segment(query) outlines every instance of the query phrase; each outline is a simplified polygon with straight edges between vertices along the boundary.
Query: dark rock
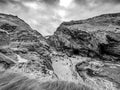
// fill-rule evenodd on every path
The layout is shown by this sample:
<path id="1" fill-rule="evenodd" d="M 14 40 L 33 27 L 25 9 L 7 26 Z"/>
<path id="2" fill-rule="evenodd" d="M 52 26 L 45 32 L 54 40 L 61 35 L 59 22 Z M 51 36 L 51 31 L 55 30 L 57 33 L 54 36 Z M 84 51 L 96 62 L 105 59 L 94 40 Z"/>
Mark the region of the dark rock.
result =
<path id="1" fill-rule="evenodd" d="M 110 60 L 109 58 L 103 58 L 105 57 L 104 55 L 112 56 L 117 58 L 118 59 L 120 54 L 119 51 L 119 47 L 120 37 L 119 28 L 117 31 L 113 30 L 110 29 L 112 28 L 119 27 L 118 23 L 119 21 L 119 14 L 106 14 L 108 15 L 103 15 L 92 18 L 86 20 L 76 21 L 66 22 L 62 23 L 53 36 L 49 36 L 48 40 L 51 46 L 55 47 L 57 49 L 55 50 L 61 51 L 66 53 L 66 52 L 73 55 L 78 55 L 90 57 L 97 57 L 105 59 Z M 111 25 L 111 28 L 109 28 L 109 25 Z M 105 24 L 104 26 L 102 25 Z"/>
<path id="2" fill-rule="evenodd" d="M 119 74 L 120 55 L 120 13 L 116 13 L 114 14 L 106 14 L 83 20 L 76 21 L 64 22 L 59 26 L 54 34 L 54 35 L 47 37 L 47 39 L 49 43 L 52 47 L 56 49 L 56 51 L 64 53 L 71 57 L 76 56 L 82 57 L 84 58 L 88 58 L 92 59 L 89 61 L 85 61 L 77 63 L 75 66 L 76 71 L 83 80 L 85 82 L 90 81 L 89 85 L 92 83 L 97 83 L 99 88 L 101 87 L 102 89 L 99 90 L 115 90 L 110 88 L 114 88 L 113 87 L 118 89 L 119 90 L 120 83 L 119 79 L 120 73 Z M 112 83 L 116 86 L 109 86 L 110 84 L 107 86 L 107 83 L 104 83 L 106 82 L 101 80 L 106 80 L 110 83 Z M 103 89 L 104 86 L 105 87 L 108 89 Z M 91 84 L 94 85 L 96 84 Z"/>
<path id="3" fill-rule="evenodd" d="M 10 58 L 9 59 L 5 59 L 1 58 L 0 61 L 1 61 L 0 63 L 4 64 L 6 66 L 10 66 L 9 68 L 17 64 L 19 68 L 19 63 L 17 57 L 17 55 L 24 59 L 28 60 L 28 62 L 35 59 L 37 61 L 38 61 L 37 63 L 33 64 L 32 68 L 35 67 L 36 67 L 36 71 L 38 67 L 39 68 L 37 65 L 38 62 L 41 67 L 44 66 L 46 70 L 53 70 L 50 55 L 49 57 L 50 51 L 51 53 L 50 47 L 47 43 L 45 38 L 37 31 L 32 29 L 29 25 L 19 18 L 15 16 L 12 15 L 0 14 L 0 57 L 3 57 L 2 54 L 6 57 Z M 11 64 L 11 62 L 16 62 L 15 64 Z M 27 62 L 26 63 L 27 65 Z"/>
<path id="4" fill-rule="evenodd" d="M 6 32 L 2 31 L 0 31 L 0 46 L 8 45 L 10 42 L 9 36 Z"/>
<path id="5" fill-rule="evenodd" d="M 1 24 L 0 28 L 7 31 L 9 32 L 7 33 L 12 32 L 16 29 L 17 26 L 13 26 L 7 23 L 2 25 Z"/>

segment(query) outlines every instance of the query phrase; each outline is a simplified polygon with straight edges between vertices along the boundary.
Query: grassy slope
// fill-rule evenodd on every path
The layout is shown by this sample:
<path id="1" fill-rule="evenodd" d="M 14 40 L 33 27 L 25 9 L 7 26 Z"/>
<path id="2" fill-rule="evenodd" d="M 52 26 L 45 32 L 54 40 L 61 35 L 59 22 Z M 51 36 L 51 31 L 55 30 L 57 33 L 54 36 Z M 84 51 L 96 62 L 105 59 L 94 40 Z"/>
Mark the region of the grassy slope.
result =
<path id="1" fill-rule="evenodd" d="M 0 72 L 0 90 L 93 90 L 85 86 L 81 85 L 77 85 L 77 84 L 63 81 L 59 81 L 49 82 L 51 81 L 47 82 L 41 83 L 38 81 L 37 80 L 28 78 L 27 76 L 21 75 L 17 73 L 12 73 L 8 71 L 4 72 Z"/>

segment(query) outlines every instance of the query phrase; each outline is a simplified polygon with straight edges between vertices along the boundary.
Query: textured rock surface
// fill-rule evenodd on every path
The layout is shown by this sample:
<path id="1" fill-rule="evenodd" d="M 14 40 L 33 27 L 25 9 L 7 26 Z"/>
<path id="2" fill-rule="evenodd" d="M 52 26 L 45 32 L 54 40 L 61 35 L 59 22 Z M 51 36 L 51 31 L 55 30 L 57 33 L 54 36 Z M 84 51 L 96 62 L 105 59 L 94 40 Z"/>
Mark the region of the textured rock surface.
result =
<path id="1" fill-rule="evenodd" d="M 2 64 L 1 67 L 2 69 L 2 65 L 4 67 L 6 67 L 6 69 L 12 68 L 14 70 L 18 72 L 22 72 L 21 71 L 28 73 L 36 73 L 40 74 L 41 78 L 44 75 L 49 74 L 46 72 L 50 70 L 52 71 L 53 69 L 51 65 L 52 64 L 51 59 L 50 55 L 49 57 L 51 51 L 49 46 L 46 41 L 46 40 L 40 33 L 36 31 L 31 29 L 31 27 L 22 20 L 15 16 L 10 15 L 0 14 L 0 63 Z"/>
<path id="2" fill-rule="evenodd" d="M 119 80 L 120 76 L 119 72 L 120 68 L 119 64 L 120 54 L 120 22 L 120 14 L 119 13 L 115 14 L 107 14 L 95 17 L 85 20 L 75 21 L 67 22 L 63 22 L 58 28 L 54 35 L 49 37 L 48 40 L 50 45 L 56 49 L 57 51 L 66 53 L 67 56 L 68 54 L 68 58 L 72 57 L 72 63 L 77 60 L 77 58 L 73 56 L 78 56 L 79 58 L 77 62 L 73 67 L 75 66 L 75 71 L 77 71 L 77 72 L 82 79 L 85 84 L 91 87 L 97 88 L 95 89 L 98 90 L 119 90 L 120 88 L 120 82 Z M 79 82 L 81 80 L 80 78 Z M 80 58 L 81 56 L 81 60 Z"/>
<path id="3" fill-rule="evenodd" d="M 83 85 L 88 86 L 94 89 L 95 90 L 120 90 L 120 54 L 120 14 L 116 13 L 117 14 L 107 14 L 99 16 L 84 20 L 74 21 L 68 22 L 64 22 L 59 26 L 53 36 L 43 37 L 40 33 L 36 31 L 31 29 L 31 27 L 22 20 L 15 16 L 10 15 L 0 14 L 0 70 L 3 71 L 6 69 L 14 70 L 12 71 L 23 73 L 31 77 L 36 78 L 41 81 L 58 80 L 79 83 Z"/>
<path id="4" fill-rule="evenodd" d="M 65 22 L 60 25 L 57 30 L 52 37 L 51 35 L 50 38 L 47 40 L 51 40 L 50 43 L 53 47 L 55 47 L 59 52 L 59 50 L 64 51 L 70 54 L 70 55 L 73 54 L 85 56 L 92 57 L 99 57 L 104 59 L 104 58 L 109 60 L 109 56 L 117 58 L 116 59 L 116 61 L 119 57 L 119 50 L 120 32 L 120 27 L 119 23 L 120 15 L 118 14 L 106 14 L 108 15 L 103 15 L 96 17 L 85 20 L 77 21 Z"/>

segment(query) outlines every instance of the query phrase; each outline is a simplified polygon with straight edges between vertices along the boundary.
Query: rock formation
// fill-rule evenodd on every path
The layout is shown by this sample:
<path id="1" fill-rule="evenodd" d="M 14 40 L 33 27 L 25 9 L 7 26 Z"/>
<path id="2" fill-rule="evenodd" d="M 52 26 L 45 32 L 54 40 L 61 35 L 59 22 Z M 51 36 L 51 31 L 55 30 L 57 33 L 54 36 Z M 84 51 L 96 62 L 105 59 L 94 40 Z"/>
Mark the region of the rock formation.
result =
<path id="1" fill-rule="evenodd" d="M 94 89 L 95 90 L 120 90 L 120 48 L 119 50 L 120 44 L 120 13 L 116 13 L 112 14 L 106 14 L 98 16 L 84 20 L 65 22 L 62 23 L 57 29 L 53 35 L 47 37 L 43 37 L 38 31 L 34 30 L 27 24 L 22 20 L 15 16 L 10 15 L 0 14 L 0 70 L 2 71 L 11 70 L 18 73 L 22 73 L 28 76 L 28 77 L 37 78 L 40 82 L 51 81 L 55 81 L 57 80 L 71 82 L 84 85 Z"/>
<path id="2" fill-rule="evenodd" d="M 12 66 L 12 69 L 16 69 L 16 71 L 21 71 L 21 70 L 27 73 L 28 72 L 35 72 L 43 75 L 47 73 L 47 71 L 52 70 L 53 70 L 52 66 L 51 65 L 51 57 L 49 56 L 51 52 L 50 47 L 47 43 L 44 37 L 38 32 L 34 30 L 27 24 L 22 20 L 15 16 L 10 15 L 0 14 L 0 62 L 2 65 L 4 61 L 5 64 L 1 66 L 7 67 Z"/>
<path id="3" fill-rule="evenodd" d="M 85 20 L 66 22 L 64 22 L 59 26 L 54 34 L 48 38 L 49 44 L 57 50 L 57 51 L 64 52 L 68 57 L 70 59 L 69 57 L 74 58 L 70 60 L 72 61 L 70 62 L 74 63 L 77 58 L 76 57 L 76 56 L 79 57 L 78 62 L 74 64 L 75 70 L 79 75 L 82 78 L 83 82 L 89 86 L 96 87 L 96 90 L 119 90 L 120 88 L 120 82 L 119 80 L 120 76 L 119 72 L 120 68 L 119 62 L 120 56 L 120 31 L 120 14 L 118 13 L 114 14 L 107 14 L 91 18 Z M 80 58 L 81 56 L 81 60 Z"/>

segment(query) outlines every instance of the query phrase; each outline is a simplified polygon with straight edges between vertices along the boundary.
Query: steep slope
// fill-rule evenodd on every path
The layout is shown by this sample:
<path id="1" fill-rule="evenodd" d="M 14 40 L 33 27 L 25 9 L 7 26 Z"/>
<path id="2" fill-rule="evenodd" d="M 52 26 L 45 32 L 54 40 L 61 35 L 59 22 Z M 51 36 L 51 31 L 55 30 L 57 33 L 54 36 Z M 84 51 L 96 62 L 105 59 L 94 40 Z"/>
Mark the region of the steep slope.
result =
<path id="1" fill-rule="evenodd" d="M 95 90 L 120 90 L 120 79 L 119 81 L 120 75 L 120 48 L 119 50 L 120 42 L 120 16 L 119 12 L 114 14 L 106 14 L 95 17 L 89 19 L 76 21 L 67 22 L 63 22 L 57 29 L 54 35 L 45 38 L 38 32 L 34 30 L 27 24 L 22 20 L 17 17 L 12 15 L 0 14 L 0 73 L 6 71 L 11 71 L 19 74 L 24 75 L 30 78 L 36 78 L 39 82 L 52 81 L 57 81 L 55 80 L 66 82 L 74 82 L 74 83 L 92 88 Z"/>
<path id="2" fill-rule="evenodd" d="M 37 80 L 35 79 L 30 78 L 27 76 L 23 74 L 19 74 L 14 72 L 8 71 L 6 72 L 4 72 L 0 73 L 0 90 L 94 90 L 90 88 L 80 84 L 76 84 L 71 82 L 61 81 L 52 81 L 54 82 L 49 81 L 42 83 L 44 82 L 39 82 L 38 78 Z"/>
<path id="3" fill-rule="evenodd" d="M 120 68 L 120 43 L 120 13 L 117 13 L 113 14 L 106 14 L 98 16 L 84 20 L 74 21 L 68 22 L 64 22 L 59 26 L 54 34 L 55 35 L 49 36 L 48 41 L 51 46 L 55 48 L 57 52 L 61 52 L 66 54 L 68 59 L 70 59 L 71 62 L 73 67 L 75 67 L 73 71 L 80 75 L 78 76 L 81 78 L 80 81 L 79 79 L 80 83 L 82 78 L 84 84 L 96 88 L 95 90 L 119 90 L 120 88 L 120 80 L 119 82 L 120 74 L 119 72 Z M 67 61 L 64 56 L 64 62 L 66 62 Z"/>
<path id="4" fill-rule="evenodd" d="M 120 27 L 119 22 L 120 18 L 120 14 L 105 14 L 107 15 L 103 15 L 92 18 L 85 20 L 75 21 L 67 22 L 63 22 L 54 34 L 54 35 L 49 37 L 50 42 L 51 46 L 55 47 L 59 52 L 59 50 L 67 52 L 70 54 L 73 54 L 87 56 L 94 57 L 99 55 L 102 59 L 103 54 L 111 55 L 115 57 L 119 54 L 119 50 L 116 51 L 118 52 L 114 51 L 119 48 L 119 43 L 120 39 L 119 35 L 120 33 Z M 101 50 L 104 48 L 104 51 Z M 118 45 L 116 45 L 117 43 Z M 102 57 L 101 55 L 102 53 Z"/>
<path id="5" fill-rule="evenodd" d="M 6 70 L 7 69 L 12 68 L 12 69 L 18 71 L 16 72 L 22 71 L 28 73 L 37 73 L 41 75 L 42 76 L 48 74 L 49 74 L 48 71 L 52 71 L 53 69 L 51 65 L 52 64 L 51 60 L 50 53 L 51 52 L 50 47 L 47 43 L 45 38 L 38 32 L 34 30 L 32 30 L 32 28 L 22 20 L 15 16 L 3 14 L 0 14 L 0 61 L 1 67 L 4 71 L 4 66 Z"/>

